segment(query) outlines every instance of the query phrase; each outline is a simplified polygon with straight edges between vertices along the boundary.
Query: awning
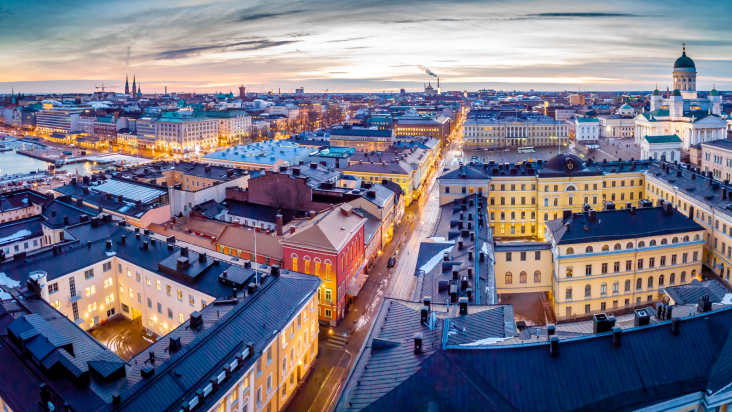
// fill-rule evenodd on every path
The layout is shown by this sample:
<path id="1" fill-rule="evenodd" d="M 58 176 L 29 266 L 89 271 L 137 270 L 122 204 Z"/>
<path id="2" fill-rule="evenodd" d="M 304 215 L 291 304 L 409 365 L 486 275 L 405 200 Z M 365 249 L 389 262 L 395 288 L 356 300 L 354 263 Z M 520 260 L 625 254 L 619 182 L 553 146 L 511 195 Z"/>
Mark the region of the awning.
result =
<path id="1" fill-rule="evenodd" d="M 368 277 L 366 274 L 360 273 L 354 280 L 346 289 L 346 295 L 356 297 L 359 293 Z"/>

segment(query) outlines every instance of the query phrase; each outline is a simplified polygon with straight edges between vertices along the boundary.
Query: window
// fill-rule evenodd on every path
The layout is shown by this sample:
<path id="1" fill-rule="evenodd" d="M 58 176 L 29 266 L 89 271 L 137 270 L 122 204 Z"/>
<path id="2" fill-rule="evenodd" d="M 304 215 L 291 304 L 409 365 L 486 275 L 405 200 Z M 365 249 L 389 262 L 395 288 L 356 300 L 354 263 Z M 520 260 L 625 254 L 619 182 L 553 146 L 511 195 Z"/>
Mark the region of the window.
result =
<path id="1" fill-rule="evenodd" d="M 658 282 L 659 288 L 664 286 L 664 282 L 665 278 L 663 274 L 659 276 L 659 280 Z"/>
<path id="2" fill-rule="evenodd" d="M 624 291 L 627 292 L 629 292 L 631 289 L 631 282 L 630 280 L 626 280 L 625 283 Z"/>
<path id="3" fill-rule="evenodd" d="M 84 273 L 85 279 L 89 279 L 94 277 L 93 268 L 92 269 L 86 270 Z"/>
<path id="4" fill-rule="evenodd" d="M 520 272 L 520 283 L 527 283 L 527 275 L 525 271 L 521 271 L 523 272 Z"/>
<path id="5" fill-rule="evenodd" d="M 601 272 L 603 274 L 607 274 L 608 272 L 608 264 L 606 263 L 602 263 L 602 267 Z"/>
<path id="6" fill-rule="evenodd" d="M 189 295 L 189 304 L 190 306 L 194 306 L 195 304 L 195 299 L 193 295 Z"/>
<path id="7" fill-rule="evenodd" d="M 51 294 L 58 292 L 58 284 L 56 281 L 55 283 L 49 284 L 48 285 L 48 293 Z"/>
<path id="8" fill-rule="evenodd" d="M 631 260 L 627 260 L 626 263 L 625 270 L 628 271 L 632 270 L 632 262 Z"/>
<path id="9" fill-rule="evenodd" d="M 612 292 L 615 293 L 619 293 L 619 281 L 618 283 L 617 281 L 613 283 L 613 288 Z"/>
<path id="10" fill-rule="evenodd" d="M 522 261 L 526 261 L 526 252 L 520 252 L 520 260 Z"/>
<path id="11" fill-rule="evenodd" d="M 152 308 L 152 303 L 151 298 L 147 298 L 147 306 L 148 308 Z"/>
<path id="12" fill-rule="evenodd" d="M 330 289 L 325 289 L 325 302 L 332 302 L 332 290 Z"/>
<path id="13" fill-rule="evenodd" d="M 177 297 L 179 301 L 182 301 L 183 299 L 183 292 L 181 290 L 177 290 Z"/>
<path id="14" fill-rule="evenodd" d="M 105 262 L 107 263 L 103 263 L 103 272 L 106 272 L 111 270 L 112 264 L 111 262 Z"/>
<path id="15" fill-rule="evenodd" d="M 632 242 L 628 242 L 626 246 L 626 249 L 633 249 L 633 245 Z"/>
<path id="16" fill-rule="evenodd" d="M 510 272 L 506 272 L 505 277 L 505 283 L 508 284 L 512 284 L 512 273 Z"/>
<path id="17" fill-rule="evenodd" d="M 665 266 L 666 264 L 666 256 L 661 256 L 660 262 L 660 266 Z"/>
<path id="18" fill-rule="evenodd" d="M 686 272 L 684 271 L 682 272 L 681 273 L 680 282 L 683 283 L 687 282 L 686 281 Z M 693 271 L 692 272 L 692 278 L 693 278 L 695 274 L 695 270 Z"/>
<path id="19" fill-rule="evenodd" d="M 592 273 L 592 266 L 593 265 L 589 264 L 587 265 L 586 266 L 586 276 L 590 276 Z"/>
<path id="20" fill-rule="evenodd" d="M 534 274 L 534 282 L 536 283 L 540 283 L 541 281 L 541 272 L 537 270 Z"/>
<path id="21" fill-rule="evenodd" d="M 590 285 L 586 285 L 585 288 L 585 297 L 591 297 L 591 287 Z"/>
<path id="22" fill-rule="evenodd" d="M 85 289 L 86 293 L 86 296 L 90 296 L 94 294 L 95 294 L 95 285 L 91 285 L 93 286 L 88 287 Z"/>
<path id="23" fill-rule="evenodd" d="M 511 262 L 512 260 L 512 252 L 506 252 L 506 260 L 507 262 Z"/>
<path id="24" fill-rule="evenodd" d="M 601 286 L 601 294 L 604 295 L 607 293 L 607 287 L 606 283 L 602 283 Z"/>
<path id="25" fill-rule="evenodd" d="M 572 299 L 572 289 L 573 288 L 569 287 L 566 289 L 565 298 L 568 299 Z"/>
<path id="26" fill-rule="evenodd" d="M 640 241 L 639 243 L 638 241 L 638 247 L 640 248 L 645 247 L 645 243 L 644 241 Z"/>
<path id="27" fill-rule="evenodd" d="M 620 262 L 614 262 L 614 272 L 616 273 L 620 271 Z"/>
<path id="28" fill-rule="evenodd" d="M 593 251 L 593 247 L 591 246 L 587 246 L 586 251 L 586 253 L 592 253 Z"/>
<path id="29" fill-rule="evenodd" d="M 642 279 L 640 278 L 638 278 L 636 282 L 636 289 L 638 290 L 642 289 Z"/>
<path id="30" fill-rule="evenodd" d="M 141 293 L 138 293 L 138 303 L 142 303 L 142 297 Z"/>
<path id="31" fill-rule="evenodd" d="M 566 277 L 568 278 L 572 278 L 573 276 L 573 268 L 572 266 L 568 266 L 566 269 Z"/>
<path id="32" fill-rule="evenodd" d="M 657 244 L 655 239 L 654 239 L 649 242 L 649 246 L 656 246 Z"/>
<path id="33" fill-rule="evenodd" d="M 572 247 L 568 247 L 566 251 L 566 254 L 569 255 L 574 254 L 574 251 Z"/>
<path id="34" fill-rule="evenodd" d="M 675 273 L 671 273 L 669 277 L 669 282 L 671 285 L 675 284 Z"/>
<path id="35" fill-rule="evenodd" d="M 647 287 L 649 288 L 653 288 L 653 277 L 651 276 L 649 277 L 648 278 L 647 283 Z"/>
<path id="36" fill-rule="evenodd" d="M 650 257 L 649 260 L 649 268 L 654 268 L 655 266 L 655 257 Z"/>

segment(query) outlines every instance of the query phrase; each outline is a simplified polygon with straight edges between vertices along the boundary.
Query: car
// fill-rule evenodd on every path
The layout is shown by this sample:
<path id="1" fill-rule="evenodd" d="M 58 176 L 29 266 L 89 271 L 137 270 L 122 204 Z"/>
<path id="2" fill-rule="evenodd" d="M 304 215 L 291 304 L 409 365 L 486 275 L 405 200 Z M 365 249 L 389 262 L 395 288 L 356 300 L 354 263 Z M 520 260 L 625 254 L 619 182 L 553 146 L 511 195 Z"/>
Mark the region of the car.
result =
<path id="1" fill-rule="evenodd" d="M 481 159 L 477 156 L 473 156 L 471 159 L 471 161 L 476 161 L 476 162 L 480 160 Z"/>
<path id="2" fill-rule="evenodd" d="M 395 264 L 396 260 L 396 256 L 392 256 L 389 260 L 387 266 L 388 267 L 393 267 Z"/>

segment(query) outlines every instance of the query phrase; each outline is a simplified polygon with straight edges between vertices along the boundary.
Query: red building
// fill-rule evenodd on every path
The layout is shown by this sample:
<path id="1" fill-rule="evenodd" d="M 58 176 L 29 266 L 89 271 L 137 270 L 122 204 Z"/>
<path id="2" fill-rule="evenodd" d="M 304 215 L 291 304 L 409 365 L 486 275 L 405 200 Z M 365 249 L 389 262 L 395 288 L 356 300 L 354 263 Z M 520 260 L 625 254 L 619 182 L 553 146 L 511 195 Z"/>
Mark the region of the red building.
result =
<path id="1" fill-rule="evenodd" d="M 361 272 L 364 254 L 364 224 L 367 220 L 347 204 L 341 204 L 319 214 L 312 218 L 291 222 L 289 231 L 285 232 L 282 239 L 284 268 L 321 277 L 323 283 L 318 293 L 319 299 L 319 319 L 334 325 L 343 318 L 347 303 L 346 289 Z"/>

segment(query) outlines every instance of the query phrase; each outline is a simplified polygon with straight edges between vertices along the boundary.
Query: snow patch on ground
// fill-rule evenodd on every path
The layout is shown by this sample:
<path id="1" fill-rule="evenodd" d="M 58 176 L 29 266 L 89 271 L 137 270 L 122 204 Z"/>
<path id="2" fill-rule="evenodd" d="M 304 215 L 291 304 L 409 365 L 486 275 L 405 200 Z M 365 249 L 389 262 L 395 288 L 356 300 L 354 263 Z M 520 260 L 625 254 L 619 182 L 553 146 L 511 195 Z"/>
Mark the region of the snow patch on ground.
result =
<path id="1" fill-rule="evenodd" d="M 447 240 L 443 237 L 431 237 L 427 239 L 434 241 L 432 242 L 439 243 L 453 244 L 456 242 Z"/>
<path id="2" fill-rule="evenodd" d="M 20 282 L 14 280 L 8 277 L 7 277 L 5 273 L 0 273 L 0 285 L 6 286 L 12 288 L 16 288 L 20 286 Z"/>
<path id="3" fill-rule="evenodd" d="M 721 302 L 721 304 L 730 305 L 732 305 L 732 293 L 726 293 Z"/>
<path id="4" fill-rule="evenodd" d="M 453 246 L 447 248 L 442 250 L 431 258 L 424 264 L 418 269 L 423 272 L 426 273 L 430 271 L 443 260 L 444 252 L 450 253 L 454 247 L 454 242 L 450 242 Z"/>
<path id="5" fill-rule="evenodd" d="M 28 229 L 23 229 L 9 236 L 2 238 L 0 238 L 0 244 L 2 244 L 10 242 L 21 239 L 26 236 L 31 235 L 31 233 Z"/>
<path id="6" fill-rule="evenodd" d="M 509 337 L 505 337 L 503 338 L 487 338 L 483 339 L 473 342 L 460 345 L 461 346 L 480 346 L 491 345 L 511 338 Z"/>

